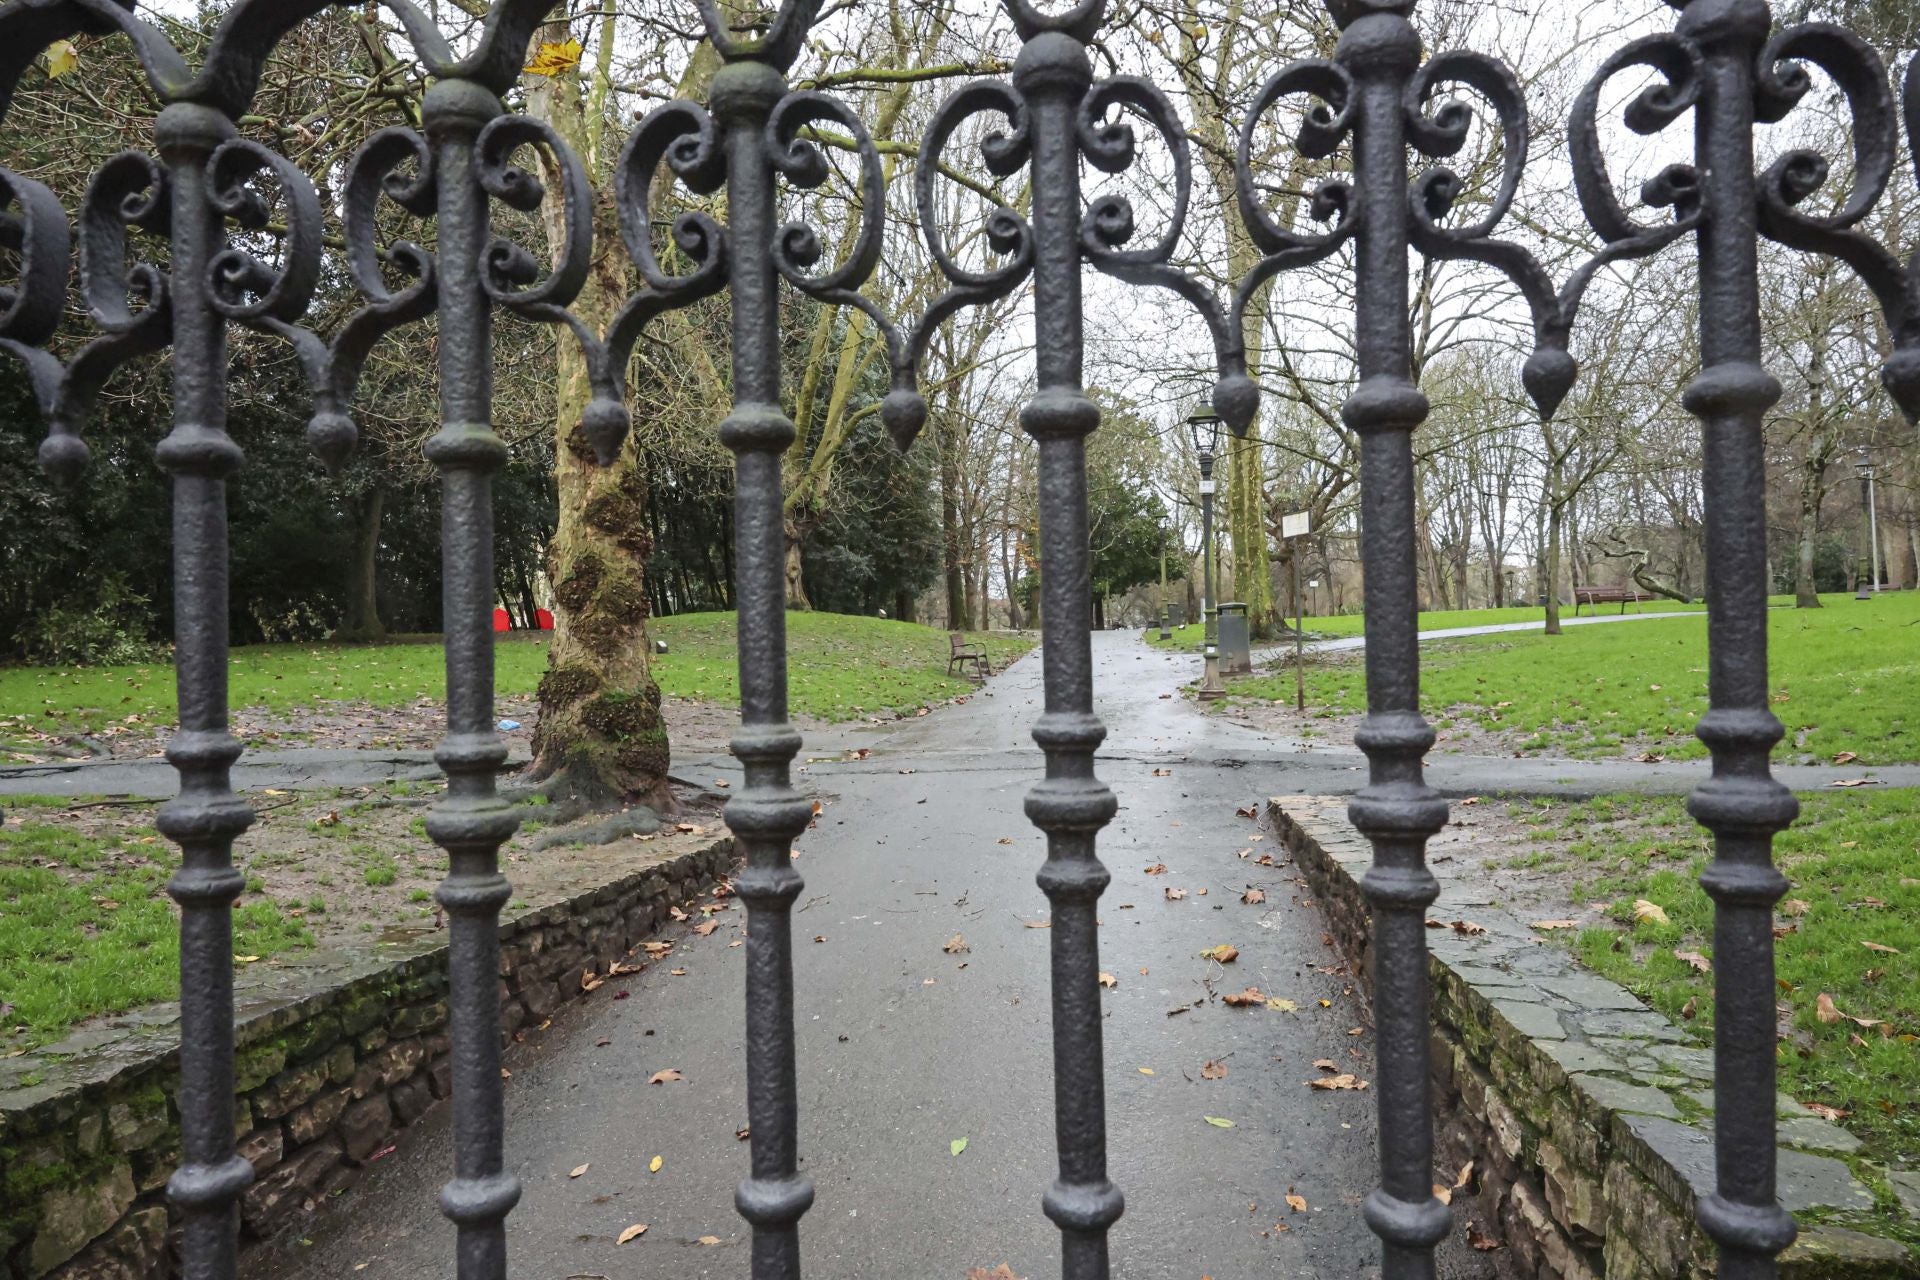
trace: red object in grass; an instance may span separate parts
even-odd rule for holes
[[[493,612],[493,628],[495,632],[506,632],[511,630],[511,621],[510,616],[504,608],[496,608]]]
[[[551,611],[544,608],[536,609],[535,615],[537,628],[542,631],[552,631],[555,627],[554,617]]]

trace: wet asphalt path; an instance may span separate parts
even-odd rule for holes
[[[1054,1173],[1048,979],[1047,904],[1032,879],[1045,853],[1020,804],[1041,763],[1026,734],[1041,705],[1036,654],[959,707],[801,752],[825,812],[799,845],[807,886],[796,907],[797,1024],[802,1155],[818,1196],[801,1227],[811,1277],[952,1280],[1005,1261],[1022,1278],[1058,1275],[1058,1238],[1038,1202]],[[1373,1093],[1310,1091],[1319,1057],[1368,1075],[1372,1038],[1347,1034],[1366,1020],[1313,907],[1298,905],[1291,868],[1256,865],[1275,844],[1235,810],[1302,782],[1278,759],[1226,768],[1237,733],[1170,697],[1197,660],[1146,650],[1131,632],[1095,635],[1101,713],[1113,729],[1099,770],[1120,796],[1121,812],[1100,843],[1115,878],[1103,901],[1102,965],[1118,982],[1105,996],[1110,1169],[1129,1206],[1111,1237],[1116,1276],[1169,1280],[1374,1276],[1379,1252],[1358,1211],[1374,1173]],[[730,1205],[745,1166],[741,948],[729,948],[739,916],[708,939],[685,938],[671,961],[587,996],[510,1054],[509,1161],[526,1190],[508,1225],[512,1274],[528,1277],[743,1278],[749,1233]],[[257,1260],[253,1275],[302,1279],[450,1274],[451,1231],[433,1205],[449,1166],[450,1124],[444,1106],[280,1256]],[[1297,1003],[1299,1013],[1228,1008],[1214,998],[1250,986]],[[738,777],[729,760],[688,760],[676,772]],[[1474,1255],[1451,1245],[1446,1276],[1471,1276]],[[1240,949],[1232,966],[1213,965],[1197,953],[1222,942]],[[814,760],[857,742],[872,753],[857,764]],[[649,1075],[672,1067],[685,1082],[648,1086]],[[637,1221],[650,1230],[623,1247],[615,1237]],[[1266,890],[1266,905],[1242,904],[1248,884]],[[1225,1079],[1202,1079],[1207,1061],[1225,1063]],[[1287,1209],[1289,1192],[1306,1197],[1307,1213]],[[942,951],[956,933],[971,950]]]

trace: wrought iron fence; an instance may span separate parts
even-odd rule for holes
[[[1413,375],[1407,285],[1412,253],[1484,263],[1508,274],[1531,307],[1536,339],[1523,382],[1550,417],[1578,376],[1567,343],[1580,301],[1600,268],[1693,237],[1700,261],[1702,370],[1684,393],[1703,430],[1709,561],[1710,710],[1698,727],[1714,765],[1690,806],[1715,839],[1703,884],[1716,903],[1716,1192],[1698,1207],[1730,1280],[1770,1276],[1795,1227],[1774,1194],[1772,905],[1786,888],[1770,849],[1797,806],[1767,767],[1782,728],[1767,706],[1762,417],[1780,390],[1762,366],[1757,239],[1844,259],[1880,300],[1893,348],[1883,382],[1911,419],[1920,409],[1920,267],[1860,232],[1897,168],[1896,98],[1879,55],[1843,27],[1810,22],[1775,31],[1766,0],[1679,0],[1675,30],[1633,41],[1606,60],[1574,106],[1570,135],[1579,201],[1604,247],[1559,286],[1525,248],[1497,239],[1527,160],[1526,102],[1510,69],[1470,50],[1425,55],[1408,0],[1328,0],[1341,34],[1334,55],[1280,68],[1257,95],[1239,141],[1237,209],[1263,260],[1226,300],[1173,265],[1191,202],[1190,148],[1176,109],[1149,79],[1095,76],[1090,53],[1106,0],[1045,13],[1028,0],[1001,0],[1023,43],[1010,78],[968,84],[937,110],[920,151],[916,194],[926,246],[953,287],[911,325],[899,326],[859,292],[880,260],[885,200],[879,156],[857,114],[832,96],[787,85],[821,0],[788,0],[753,34],[731,29],[712,0],[698,6],[722,62],[705,105],[677,100],[641,121],[617,163],[619,226],[644,286],[600,334],[569,313],[591,253],[590,189],[579,162],[548,126],[502,107],[551,0],[499,0],[464,57],[410,0],[382,0],[432,77],[420,127],[381,130],[351,160],[342,192],[347,267],[366,304],[328,340],[300,326],[320,277],[322,210],[309,178],[238,130],[275,44],[338,0],[235,0],[196,70],[125,0],[10,0],[0,11],[0,112],[40,49],[79,33],[126,35],[161,101],[150,151],[118,154],[96,172],[77,219],[79,288],[98,336],[62,359],[51,353],[75,257],[67,213],[46,186],[0,169],[0,242],[16,256],[16,281],[0,295],[0,348],[24,363],[50,430],[40,460],[58,478],[87,465],[81,428],[104,381],[123,362],[172,347],[174,424],[156,454],[172,478],[180,728],[168,748],[182,785],[158,820],[183,857],[168,889],[182,907],[182,1161],[168,1188],[182,1218],[184,1273],[209,1280],[235,1272],[237,1199],[252,1175],[234,1145],[231,904],[244,885],[230,854],[253,814],[229,783],[240,748],[227,730],[227,480],[244,460],[224,429],[229,325],[275,333],[295,346],[313,386],[312,448],[331,467],[355,446],[350,407],[362,360],[392,330],[437,316],[442,425],[425,450],[443,477],[448,731],[436,755],[450,782],[427,827],[448,856],[455,1137],[453,1177],[441,1194],[464,1280],[506,1275],[505,1219],[520,1191],[504,1160],[496,920],[511,891],[497,859],[517,820],[493,782],[507,755],[493,728],[491,475],[507,456],[491,425],[492,323],[498,310],[569,327],[586,352],[594,395],[581,426],[604,463],[616,457],[629,428],[623,385],[634,343],[657,315],[726,290],[732,296],[734,405],[718,432],[735,457],[742,725],[732,741],[747,776],[725,811],[747,861],[735,884],[748,909],[747,1035],[751,1160],[736,1206],[752,1226],[755,1280],[800,1275],[799,1222],[814,1196],[798,1165],[789,908],[803,885],[788,854],[810,813],[789,772],[801,740],[787,720],[780,457],[796,432],[781,406],[777,293],[782,280],[820,301],[863,308],[886,335],[894,377],[883,420],[904,448],[926,422],[916,374],[934,331],[957,311],[1033,285],[1038,389],[1021,418],[1039,444],[1046,707],[1033,733],[1047,764],[1025,807],[1049,842],[1038,882],[1050,900],[1058,1179],[1044,1197],[1070,1280],[1108,1276],[1108,1232],[1124,1207],[1107,1169],[1095,906],[1109,879],[1094,846],[1117,801],[1093,767],[1105,730],[1093,711],[1085,443],[1101,419],[1083,384],[1083,264],[1193,304],[1217,349],[1216,410],[1241,433],[1259,410],[1240,335],[1256,297],[1277,276],[1353,247],[1358,384],[1342,413],[1361,441],[1369,779],[1349,811],[1377,853],[1363,886],[1373,908],[1381,1184],[1364,1203],[1392,1280],[1429,1276],[1450,1217],[1432,1193],[1424,911],[1437,892],[1423,849],[1448,818],[1421,765],[1434,737],[1419,713],[1412,438],[1429,409]],[[991,173],[1030,177],[1030,216],[999,206],[984,229],[998,263],[967,268],[944,241],[934,209],[938,162],[963,121],[984,113],[1005,119],[979,146]],[[1830,75],[1852,108],[1853,186],[1832,214],[1802,211],[1829,176],[1827,157],[1796,149],[1758,173],[1755,126],[1783,118],[1810,89],[1809,64]],[[1655,78],[1626,105],[1625,124],[1644,134],[1693,115],[1696,157],[1645,184],[1640,200],[1663,220],[1637,222],[1611,184],[1601,143],[1601,91],[1633,67]],[[1322,231],[1283,224],[1257,198],[1251,144],[1255,123],[1292,95],[1312,98],[1295,143],[1307,159],[1351,158],[1351,176],[1321,182],[1308,205]],[[860,158],[859,227],[848,259],[816,274],[822,244],[811,227],[778,223],[777,183],[816,188],[829,172],[807,126],[844,128]],[[1131,116],[1155,131],[1172,156],[1172,219],[1154,244],[1133,248],[1134,213],[1124,196],[1082,197],[1081,164],[1115,175],[1137,163]],[[1501,142],[1501,179],[1483,217],[1449,226],[1463,183],[1443,162],[1466,144],[1474,112],[1441,92],[1458,83],[1490,102]],[[662,164],[697,195],[727,190],[730,225],[693,210],[673,222],[683,274],[655,255],[651,187]],[[526,212],[559,200],[563,243],[549,270],[491,228],[494,200]],[[381,200],[437,222],[435,250],[376,240]],[[232,235],[262,228],[269,192],[284,212],[284,250],[269,267]],[[527,147],[544,149],[561,174],[557,193],[512,162]],[[167,268],[128,260],[135,228],[167,239]],[[1905,131],[1920,142],[1920,58],[1904,74]],[[1436,162],[1410,178],[1409,152]]]

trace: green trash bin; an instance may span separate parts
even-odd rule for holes
[[[1251,674],[1251,663],[1250,634],[1246,603],[1240,602],[1223,602],[1219,607],[1217,628],[1220,668],[1223,676]]]

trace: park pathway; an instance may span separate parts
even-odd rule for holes
[[[1044,847],[1020,807],[1042,763],[1027,734],[1042,705],[1039,655],[1031,655],[961,705],[801,752],[825,812],[799,846],[807,886],[797,905],[797,1014],[802,1153],[818,1197],[802,1228],[808,1274],[833,1280],[879,1277],[949,1280],[1006,1262],[1023,1278],[1058,1274],[1058,1241],[1038,1202],[1054,1173],[1048,979],[1047,903],[1032,881]],[[1105,998],[1111,1170],[1129,1205],[1112,1238],[1117,1275],[1162,1280],[1374,1275],[1379,1253],[1358,1209],[1375,1176],[1372,1093],[1310,1091],[1314,1059],[1331,1058],[1365,1076],[1373,1047],[1354,988],[1274,843],[1240,812],[1277,790],[1313,785],[1274,761],[1228,768],[1245,735],[1173,697],[1193,659],[1148,651],[1131,632],[1094,636],[1101,712],[1112,728],[1101,769],[1123,806],[1100,846],[1115,879],[1103,901],[1102,967],[1118,979]],[[577,1002],[510,1056],[509,1154],[526,1191],[509,1224],[513,1273],[531,1277],[731,1278],[747,1274],[747,1232],[731,1207],[743,1171],[742,950],[725,946],[731,928],[706,939],[688,938],[666,964]],[[447,1274],[453,1233],[433,1205],[451,1158],[449,1117],[427,1119],[302,1239],[252,1267],[259,1280]],[[1254,986],[1299,1010],[1232,1009],[1211,998]],[[739,776],[731,759],[679,760],[675,772],[707,780]],[[1442,1274],[1467,1280],[1485,1261],[1455,1241]],[[1197,953],[1222,942],[1240,949],[1236,963],[1216,966]],[[639,1221],[649,1232],[623,1247],[615,1237]],[[649,1076],[671,1068],[685,1081],[649,1086]],[[1265,889],[1264,906],[1240,901],[1248,884]],[[1226,1064],[1224,1080],[1201,1077],[1208,1061]],[[837,760],[852,745],[870,749],[864,760]],[[1289,1211],[1287,1195],[1304,1196],[1308,1212]],[[942,950],[959,933],[970,950]]]

